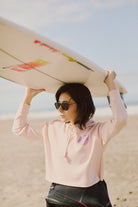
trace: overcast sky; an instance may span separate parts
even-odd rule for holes
[[[138,0],[0,0],[0,16],[5,18],[51,39],[79,53],[102,67],[107,67],[113,69],[117,72],[119,80],[125,85],[129,93],[125,98],[138,103],[138,97],[136,91],[138,95]],[[3,92],[9,90],[9,91],[14,90],[15,94],[17,87],[6,82],[1,79],[0,82],[0,99],[2,96]],[[4,96],[7,101],[6,95],[8,91]]]

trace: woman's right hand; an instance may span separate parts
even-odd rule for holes
[[[33,98],[34,97],[38,94],[46,90],[44,89],[36,89],[28,88],[27,87],[26,92],[24,99],[24,103],[30,105]]]

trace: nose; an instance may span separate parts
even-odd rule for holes
[[[63,112],[63,110],[61,106],[60,106],[58,110],[59,112]]]

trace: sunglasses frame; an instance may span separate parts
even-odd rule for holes
[[[77,103],[70,103],[66,101],[65,101],[61,103],[57,102],[54,103],[56,104],[54,104],[57,110],[60,108],[60,105],[64,111],[68,111],[70,105],[75,104]]]

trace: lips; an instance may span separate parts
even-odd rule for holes
[[[63,114],[59,114],[59,115],[62,119],[64,116]]]

